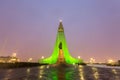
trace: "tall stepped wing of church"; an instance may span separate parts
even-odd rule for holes
[[[49,57],[44,59],[40,59],[39,62],[40,63],[54,64],[59,63],[65,63],[69,64],[78,63],[83,63],[83,60],[81,59],[74,58],[70,55],[67,45],[65,36],[64,31],[63,25],[61,21],[60,21],[57,34],[56,40],[53,51],[52,55]]]

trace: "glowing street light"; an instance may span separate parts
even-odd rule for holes
[[[18,54],[14,53],[13,52],[12,57],[16,57],[16,55]]]
[[[43,59],[44,59],[44,56],[40,57]]]
[[[78,56],[78,60],[79,59],[82,57]]]
[[[116,62],[114,60],[110,59],[108,60],[108,64],[114,64]]]
[[[90,58],[90,62],[91,64],[95,63],[95,59],[94,58]]]
[[[34,59],[30,58],[29,57],[28,62],[30,62]]]

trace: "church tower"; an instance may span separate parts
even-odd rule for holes
[[[78,63],[83,63],[83,60],[82,59],[78,59],[74,58],[70,55],[66,41],[65,34],[64,35],[64,30],[63,26],[62,21],[60,21],[57,34],[56,39],[56,40],[53,51],[52,55],[49,57],[44,59],[40,59],[39,62],[39,63],[43,63],[54,64],[58,62],[65,62],[69,64]]]

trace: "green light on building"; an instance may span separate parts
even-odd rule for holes
[[[62,22],[60,22],[58,30],[56,39],[56,43],[55,43],[53,52],[51,56],[47,58],[43,59],[41,59],[40,58],[39,63],[44,63],[53,64],[57,63],[59,52],[59,48],[60,50],[59,45],[62,44],[62,48],[65,60],[66,63],[69,64],[79,63],[83,63],[83,60],[81,59],[74,58],[70,55],[67,45],[65,36],[64,32],[64,28],[63,27]]]

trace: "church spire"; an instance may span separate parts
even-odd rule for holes
[[[60,20],[59,27],[58,28],[58,32],[64,32],[63,23],[62,25],[62,20]]]

